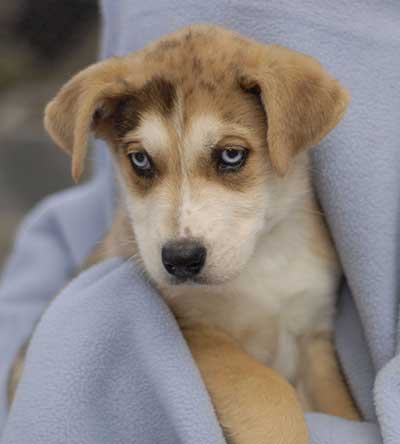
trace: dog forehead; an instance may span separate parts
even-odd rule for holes
[[[174,33],[143,49],[138,59],[139,64],[142,74],[141,78],[148,82],[154,78],[161,78],[171,82],[182,90],[186,98],[202,91],[211,94],[216,94],[222,89],[232,87],[232,82],[237,78],[240,70],[240,64],[244,63],[244,56],[248,53],[245,49],[250,43],[238,34],[213,26],[201,26],[197,25]]]
[[[249,112],[249,98],[245,99],[239,80],[237,59],[244,60],[239,56],[246,44],[240,35],[216,27],[204,26],[195,26],[168,36],[144,49],[140,54],[139,65],[142,79],[132,90],[132,97],[126,101],[118,112],[117,126],[121,129],[120,135],[124,135],[129,130],[141,127],[146,140],[153,140],[156,146],[164,134],[170,147],[174,146],[181,152],[195,152],[216,141],[218,130],[229,122],[249,123],[244,121]]]
[[[237,96],[239,92],[239,86],[227,81],[219,88],[214,76],[205,74],[201,76],[197,76],[189,72],[181,78],[168,75],[159,70],[157,75],[149,79],[140,87],[127,94],[118,105],[115,113],[116,117],[114,121],[118,135],[121,139],[127,132],[144,125],[155,128],[160,127],[168,123],[172,126],[178,138],[182,139],[184,134],[192,139],[203,136],[207,127],[214,128],[221,123],[221,120],[234,117],[235,112],[231,97]],[[200,63],[197,59],[194,63]]]
[[[217,142],[220,133],[223,126],[223,121],[215,114],[211,112],[204,112],[192,116],[182,136],[182,144],[185,150],[188,151],[208,149]]]
[[[137,128],[128,132],[124,138],[126,142],[133,139],[139,139],[146,149],[153,155],[165,153],[172,154],[168,157],[172,160],[176,154],[180,157],[189,160],[193,155],[200,154],[207,150],[217,142],[223,128],[223,121],[215,114],[211,112],[205,112],[194,115],[185,124],[181,122],[179,115],[181,111],[178,104],[172,114],[167,117],[161,117],[158,113],[152,112],[148,112],[142,116],[141,121]]]

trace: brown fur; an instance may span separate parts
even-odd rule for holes
[[[179,85],[186,97],[196,90],[197,96],[196,101],[209,102],[217,84],[220,94],[212,106],[225,113],[233,110],[232,116],[240,115],[236,111],[237,100],[232,95],[232,89],[243,87],[251,90],[256,85],[260,88],[263,101],[267,105],[269,129],[267,139],[269,152],[273,165],[280,174],[284,174],[288,167],[290,158],[306,148],[318,143],[342,118],[349,99],[348,93],[312,58],[274,45],[266,46],[221,28],[202,26],[196,26],[189,30],[183,30],[156,43],[150,45],[140,52],[124,58],[117,58],[99,63],[84,71],[67,83],[58,96],[47,107],[45,117],[46,128],[60,146],[73,154],[73,176],[78,180],[82,170],[87,148],[87,137],[95,111],[102,108],[106,99],[124,98],[127,94],[140,101],[141,94],[146,97],[143,105],[154,100],[154,84],[160,81],[163,89],[161,104],[173,101],[172,87],[167,85]],[[192,110],[199,104],[190,102],[185,108],[185,120],[192,114]],[[225,60],[230,60],[228,67]]]
[[[138,125],[141,116],[148,110],[155,111],[161,115],[167,115],[172,111],[176,97],[175,88],[173,84],[161,78],[155,77],[145,83],[143,87],[138,90],[127,93],[126,97],[121,97],[117,99],[117,108],[113,110],[112,118],[109,127],[115,130],[117,138],[121,140],[127,132],[132,130]],[[101,125],[101,121],[105,119],[100,114],[98,124]]]
[[[212,183],[217,192],[246,196],[257,192],[267,176],[272,182],[288,180],[292,166],[306,171],[308,163],[301,153],[321,140],[341,120],[349,99],[348,93],[314,59],[278,46],[263,45],[221,28],[202,26],[194,26],[167,37],[132,55],[99,63],[80,73],[64,86],[46,109],[45,126],[54,140],[72,155],[72,174],[77,181],[83,169],[90,129],[110,144],[126,191],[141,200],[167,193],[171,209],[164,219],[174,234],[178,229],[177,215],[181,189],[185,180],[190,183],[194,197],[201,195],[203,188]],[[273,370],[260,363],[243,350],[244,343],[250,350],[262,342],[273,355],[278,349],[275,332],[278,327],[272,317],[268,329],[259,332],[255,325],[227,335],[217,322],[196,322],[197,314],[191,318],[201,306],[201,298],[216,291],[215,307],[222,303],[216,290],[203,290],[199,286],[184,298],[177,295],[170,302],[202,374],[227,437],[237,444],[255,444],[267,441],[304,444],[308,441],[307,430],[299,402],[294,395],[293,388]],[[330,334],[322,331],[316,336],[299,337],[301,353],[301,386],[298,391],[315,410],[355,419],[358,415],[343,381],[335,356]],[[86,265],[117,255],[129,257],[136,253],[145,258],[136,241],[126,209],[121,202],[110,232]],[[337,258],[314,199],[310,197],[301,201],[299,221],[308,217],[310,252],[335,274]],[[150,179],[135,175],[127,155],[142,147],[137,132],[152,119],[161,120],[166,137],[151,152],[156,174]],[[206,138],[183,166],[182,140],[191,124],[195,124],[205,111],[215,117],[215,127],[200,135]],[[213,162],[216,150],[240,146],[248,150],[246,165],[234,175],[220,173]],[[309,189],[308,176],[304,174],[296,179],[300,189]],[[250,206],[241,212],[244,219],[257,209]],[[188,225],[184,230],[184,236],[196,236]],[[166,297],[170,290],[155,281]],[[266,313],[260,314],[267,323]]]

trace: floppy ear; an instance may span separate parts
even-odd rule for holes
[[[58,94],[46,107],[44,121],[45,127],[56,144],[68,152],[72,157],[72,175],[75,181],[78,181],[83,171],[87,150],[89,132],[93,129],[95,114],[106,113],[107,105],[106,101],[119,96],[127,89],[127,83],[123,80],[127,69],[122,59],[114,58],[93,65],[79,73],[63,86]]]
[[[291,159],[301,151],[317,144],[338,124],[345,112],[350,98],[348,92],[315,60],[307,56],[282,47],[271,45],[262,48],[257,55],[257,61],[249,71],[244,73],[241,82],[244,88],[258,87],[265,109],[268,122],[267,143],[272,164],[277,173],[282,177],[287,172]]]

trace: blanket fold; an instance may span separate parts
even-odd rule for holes
[[[150,288],[131,264],[115,259],[92,268],[70,284],[53,302],[38,325],[27,358],[27,368],[17,392],[12,411],[4,433],[3,442],[21,444],[78,442],[84,444],[100,444],[137,442],[142,444],[167,443],[222,443],[223,439],[209,399],[191,355],[172,315],[158,294]]]
[[[95,266],[71,282],[49,307],[37,327],[27,357],[26,366],[3,437],[3,443],[11,444],[62,443],[100,444],[137,442],[141,444],[167,443],[204,444],[224,443],[224,439],[205,388],[173,316],[160,297],[143,279],[131,263],[116,259]],[[376,444],[380,442],[377,427],[366,423],[360,424],[318,414],[310,414],[308,418],[313,444],[340,444],[350,432],[354,444]]]

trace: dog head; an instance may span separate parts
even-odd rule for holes
[[[86,154],[88,134],[92,131],[97,137],[105,139],[111,148],[117,165],[132,229],[147,271],[156,282],[162,285],[170,285],[184,282],[213,285],[230,280],[243,270],[256,248],[259,237],[270,230],[295,207],[307,178],[305,150],[317,144],[342,118],[348,102],[348,93],[312,58],[278,46],[263,45],[221,28],[205,26],[194,26],[171,35],[127,57],[115,58],[96,64],[81,72],[66,84],[45,110],[45,125],[54,140],[72,155],[72,173],[76,180],[81,174]]]

